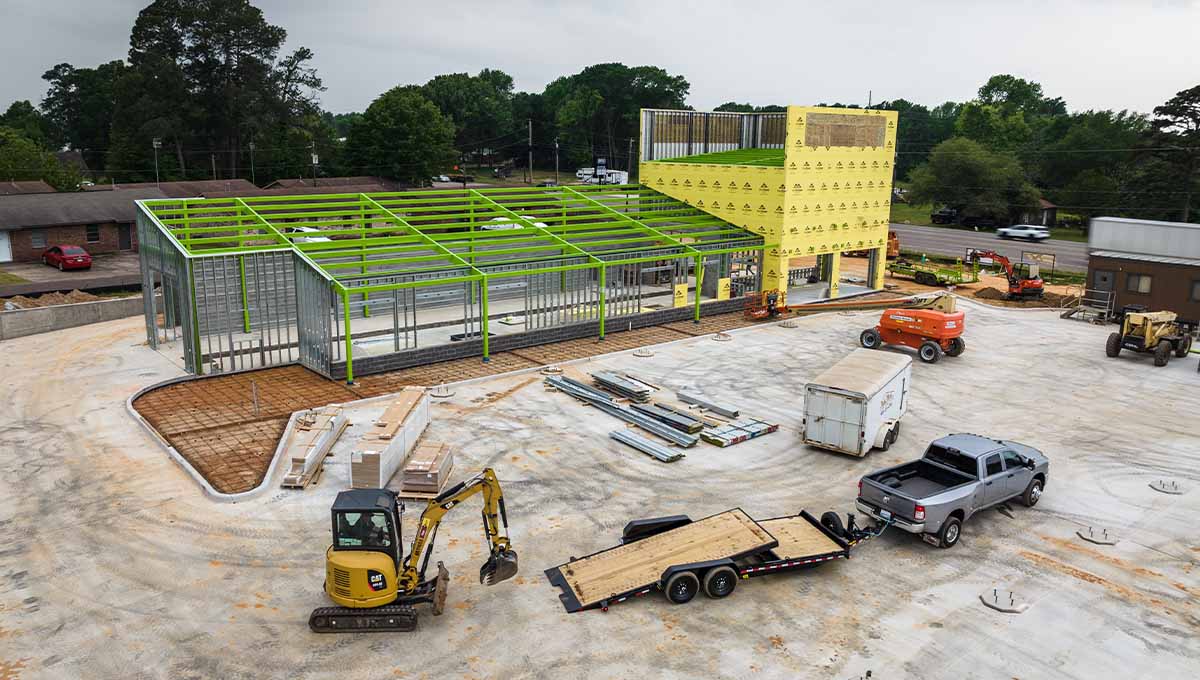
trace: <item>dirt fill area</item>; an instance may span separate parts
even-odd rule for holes
[[[989,303],[1010,307],[1055,308],[1061,308],[1067,296],[1050,291],[1045,291],[1042,298],[1009,300],[1006,292],[993,287],[987,287],[974,292],[973,296]]]
[[[36,297],[16,296],[5,299],[0,304],[0,308],[7,309],[27,309],[77,303],[90,302],[101,300],[103,298],[76,289],[65,294],[57,292],[46,293]]]

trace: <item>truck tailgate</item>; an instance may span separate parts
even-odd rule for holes
[[[869,477],[863,477],[860,493],[860,498],[870,504],[888,511],[902,518],[913,520],[916,502],[910,498],[887,486],[875,481]]]

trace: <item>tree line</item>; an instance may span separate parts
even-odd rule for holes
[[[416,185],[457,166],[524,166],[529,153],[537,167],[588,165],[596,155],[607,156],[611,168],[635,167],[640,108],[687,109],[688,79],[657,67],[602,63],[556,79],[539,92],[517,92],[511,76],[497,69],[439,75],[422,84],[401,84],[381,94],[362,112],[333,114],[320,108],[319,95],[325,88],[306,47],[283,53],[287,33],[246,0],[156,0],[137,15],[126,57],[95,66],[56,65],[43,74],[48,90],[40,102],[15,101],[0,118],[0,179],[43,179],[66,191],[84,180],[74,167],[57,162],[53,150],[77,149],[97,180],[123,182],[166,180],[248,178],[261,185],[278,178],[372,174]],[[1200,85],[1183,91],[1148,114],[1111,110],[1071,112],[1062,98],[1046,96],[1040,84],[1007,74],[988,78],[972,100],[928,106],[897,98],[870,107],[899,111],[896,179],[908,188],[910,201],[952,207],[961,214],[1014,219],[1046,198],[1080,219],[1104,213],[1158,219],[1194,219],[1192,207],[1200,180]],[[728,102],[716,110],[751,112],[783,111],[784,106]]]

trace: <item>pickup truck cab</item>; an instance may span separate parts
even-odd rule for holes
[[[1027,445],[970,434],[952,434],[932,442],[921,459],[871,473],[860,479],[856,509],[881,522],[889,523],[907,532],[921,535],[924,540],[941,548],[953,547],[960,538],[962,524],[979,511],[1018,497],[1028,508],[1036,505],[1047,483],[1049,461],[1041,452]]]
[[[1002,239],[1026,239],[1032,241],[1041,241],[1050,238],[1050,232],[1046,227],[1035,225],[1020,224],[996,229],[997,236]]]

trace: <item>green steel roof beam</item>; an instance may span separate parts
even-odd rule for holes
[[[630,220],[650,233],[656,235],[669,244],[681,247],[690,250],[687,246],[676,240],[651,227],[640,222]],[[601,206],[606,211],[611,213],[619,218],[628,219],[624,214],[602,203],[596,202],[596,205]],[[562,187],[563,189],[572,193],[586,200],[592,200],[588,196],[570,187]]]
[[[365,194],[360,194],[361,199],[371,204],[388,215],[395,223],[403,226],[409,229],[416,235],[420,237],[431,245],[437,250],[442,252],[447,255],[457,264],[473,272],[476,277],[484,277],[483,273],[471,265],[456,254],[442,246],[419,230],[413,227]]]
[[[332,277],[329,273],[324,271],[317,263],[310,258],[302,251],[296,248],[290,242],[284,239],[288,244],[291,251],[295,253],[318,273],[322,277],[328,281],[336,288],[344,292],[344,287]],[[252,208],[251,208],[240,198],[235,198],[235,202],[258,219],[266,228],[273,232],[282,239],[284,237],[276,229]]]
[[[586,257],[595,260],[593,256],[574,245],[568,241],[558,237],[551,232],[531,221],[524,218],[498,203],[474,190],[470,190],[472,195],[477,197],[490,204],[505,211],[510,217],[522,224],[535,230],[544,235],[548,236],[561,245],[564,253],[569,252],[572,254]]]

